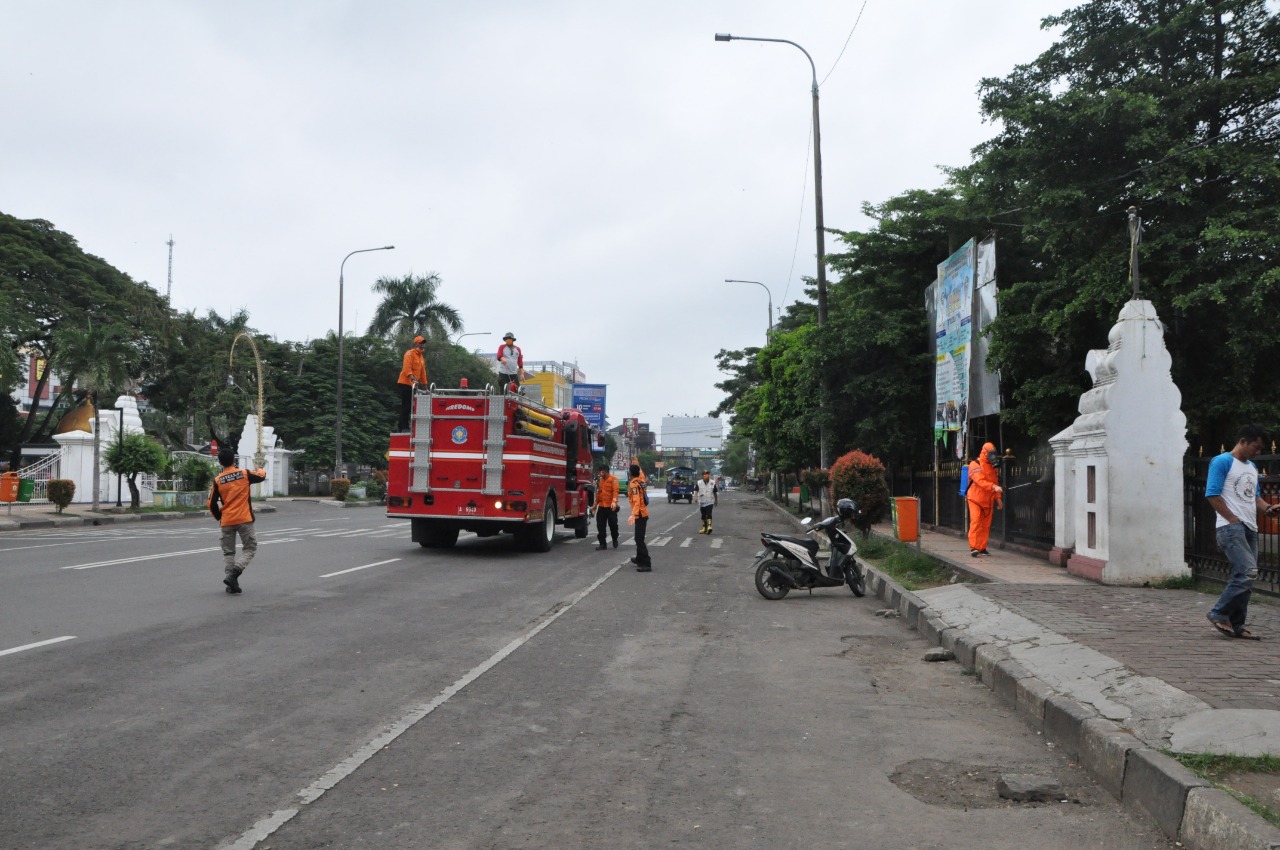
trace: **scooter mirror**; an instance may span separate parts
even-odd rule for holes
[[[812,518],[808,517],[805,518],[801,520],[801,525],[808,525],[812,522]]]

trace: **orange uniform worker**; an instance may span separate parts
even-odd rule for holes
[[[629,467],[628,497],[631,513],[627,523],[634,526],[637,555],[631,559],[639,573],[651,571],[651,561],[645,539],[645,535],[649,516],[647,490],[647,483],[639,465],[634,463]]]
[[[607,464],[600,465],[595,501],[596,521],[598,536],[598,550],[604,550],[608,548],[606,544],[606,527],[610,533],[614,549],[618,548],[619,542],[618,513],[618,504],[620,485],[619,481],[611,472]]]
[[[968,537],[972,557],[988,555],[987,546],[994,507],[1002,507],[1002,490],[998,482],[998,469],[1000,458],[993,443],[986,442],[978,456],[969,466],[969,484],[966,492],[970,521]]]
[[[257,541],[250,495],[250,485],[266,480],[266,472],[261,469],[250,471],[235,467],[235,452],[229,446],[219,450],[218,459],[223,468],[214,480],[207,505],[214,518],[219,520],[221,528],[221,547],[224,558],[224,583],[227,593],[240,594],[239,577],[256,554]],[[236,539],[239,535],[242,548],[240,556],[236,556]]]
[[[401,400],[398,432],[408,432],[414,387],[418,384],[427,385],[428,381],[424,355],[425,339],[421,336],[415,336],[413,346],[404,353],[402,369],[398,379],[397,386]]]

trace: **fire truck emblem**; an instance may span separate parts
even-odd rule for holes
[[[451,438],[454,443],[459,445],[463,444],[467,441],[468,435],[467,429],[462,426],[456,426],[451,433]]]

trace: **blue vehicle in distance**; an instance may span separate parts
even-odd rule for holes
[[[667,471],[667,483],[666,490],[669,504],[684,498],[692,505],[694,495],[694,486],[696,478],[696,470],[689,467],[673,467]]]

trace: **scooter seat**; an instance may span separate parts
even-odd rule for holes
[[[820,548],[819,542],[811,536],[797,536],[768,533],[762,533],[762,537],[781,541],[785,541],[802,547],[815,554]]]

